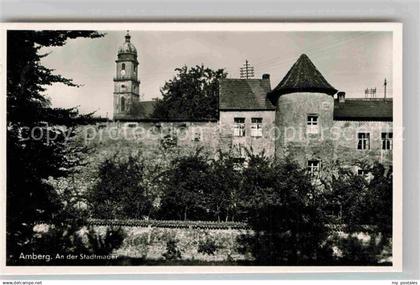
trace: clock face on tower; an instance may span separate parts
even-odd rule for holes
[[[121,75],[124,76],[125,74],[125,70],[121,70]]]

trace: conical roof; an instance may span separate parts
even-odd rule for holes
[[[283,94],[298,92],[312,92],[325,93],[330,95],[334,95],[337,91],[334,87],[330,85],[312,62],[306,54],[302,54],[299,58],[291,68],[283,79],[271,93],[271,97],[277,97]]]

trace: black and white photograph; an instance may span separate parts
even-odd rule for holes
[[[28,268],[99,267],[135,267],[138,273],[150,270],[197,270],[201,272],[231,270],[280,272],[284,269],[334,271],[395,271],[402,267],[402,84],[401,25],[392,23],[326,24],[191,23],[103,24],[49,24],[17,24],[5,26],[6,51],[5,102],[5,188],[2,194],[5,216],[5,251],[2,255],[6,269]]]

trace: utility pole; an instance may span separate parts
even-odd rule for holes
[[[243,67],[240,68],[240,78],[243,79],[248,79],[254,77],[254,67],[249,64],[248,60],[247,59]]]
[[[384,100],[386,100],[386,93],[387,81],[385,77],[384,84]]]

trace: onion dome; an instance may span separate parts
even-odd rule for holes
[[[125,41],[122,46],[119,47],[118,51],[118,55],[123,54],[132,54],[136,56],[137,56],[137,51],[133,44],[130,42],[131,36],[130,37],[128,30],[127,33],[125,36]]]

